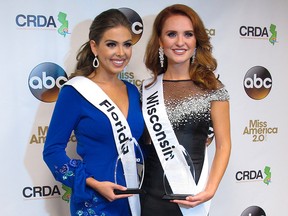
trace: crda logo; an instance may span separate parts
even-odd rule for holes
[[[127,18],[131,23],[131,28],[133,33],[132,38],[132,43],[135,44],[139,41],[142,35],[143,31],[143,22],[141,18],[138,13],[137,13],[133,10],[129,8],[119,8],[119,9]]]
[[[235,176],[237,181],[242,181],[259,180],[259,181],[263,180],[263,175],[261,170],[255,171],[256,170],[252,170],[248,171],[238,171]]]
[[[248,71],[245,76],[243,84],[246,92],[249,97],[256,100],[260,100],[266,97],[269,93],[272,87],[272,79],[271,75],[267,69],[261,66],[255,66],[248,70]]]
[[[43,186],[27,187],[23,188],[22,193],[24,198],[25,197],[26,199],[33,198],[40,198],[60,196],[61,194],[59,189],[57,185],[52,186],[54,187],[48,186]]]
[[[54,63],[49,62],[45,62],[38,65],[31,71],[28,82],[31,93],[38,99],[44,102],[53,102],[57,100],[58,95],[59,91],[62,86],[68,79],[68,78],[64,70],[58,65]]]
[[[53,17],[54,16],[45,17],[47,16],[41,15],[30,15],[18,14],[15,19],[17,26],[22,27],[41,27],[52,28],[56,28],[56,23]]]
[[[238,171],[235,176],[235,177],[238,182],[245,182],[243,181],[249,182],[253,181],[253,182],[257,181],[265,183],[267,185],[269,185],[271,182],[272,174],[271,169],[269,166],[265,166],[264,170],[252,170]]]
[[[274,24],[270,24],[269,31],[269,33],[267,27],[249,26],[241,26],[239,30],[239,33],[241,38],[252,39],[268,39],[271,44],[274,45],[277,41],[277,34],[276,25]]]
[[[245,26],[241,26],[239,30],[240,35],[244,37],[268,37],[268,31],[266,27],[262,28],[261,27]]]
[[[15,21],[17,26],[22,29],[51,29],[49,30],[54,29],[56,30],[57,26],[55,20],[59,20],[58,21],[60,25],[57,31],[59,34],[65,37],[67,34],[71,34],[68,32],[69,28],[69,23],[67,19],[67,14],[63,12],[59,12],[57,18],[57,19],[52,16],[36,15],[28,15],[20,14],[16,16]]]
[[[244,212],[240,215],[243,216],[266,216],[266,214],[263,209],[257,206],[251,206],[249,207],[243,211]]]

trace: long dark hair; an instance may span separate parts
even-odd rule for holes
[[[115,27],[122,26],[126,28],[131,32],[131,25],[129,21],[125,15],[121,11],[117,9],[110,9],[103,12],[96,16],[91,25],[89,31],[89,40],[81,46],[76,57],[77,62],[76,69],[70,76],[70,79],[76,76],[89,76],[95,69],[92,64],[95,57],[91,49],[90,44],[90,40],[94,40],[98,45],[101,40],[105,32],[110,29]]]
[[[156,17],[153,26],[152,34],[146,48],[145,57],[145,64],[148,69],[152,72],[154,76],[154,80],[148,86],[152,85],[156,80],[158,75],[165,72],[167,68],[167,59],[164,55],[164,66],[162,69],[160,66],[160,61],[158,55],[158,50],[160,46],[159,41],[165,21],[170,17],[174,15],[182,15],[187,17],[191,20],[193,27],[196,40],[197,54],[194,61],[189,70],[190,78],[199,86],[206,89],[216,89],[217,85],[217,79],[214,74],[217,67],[217,63],[216,59],[212,55],[212,46],[210,40],[203,23],[201,19],[197,13],[191,8],[185,5],[180,4],[176,4],[167,7],[160,12]]]

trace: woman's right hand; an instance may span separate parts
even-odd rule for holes
[[[93,189],[99,193],[109,201],[111,202],[114,200],[122,198],[126,198],[132,196],[132,194],[127,194],[115,195],[114,191],[115,189],[122,190],[126,190],[127,188],[123,186],[107,181],[100,182],[91,177],[90,177],[86,179],[86,184]]]

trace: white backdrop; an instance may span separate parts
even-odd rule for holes
[[[15,216],[20,215],[62,216],[69,215],[69,205],[65,198],[65,191],[60,184],[55,181],[42,159],[43,145],[53,108],[55,103],[42,101],[35,97],[29,87],[33,69],[41,63],[51,62],[59,66],[69,75],[74,69],[76,51],[87,39],[89,25],[94,17],[105,9],[127,7],[137,12],[143,20],[143,35],[133,49],[133,57],[126,70],[129,75],[129,80],[139,85],[143,79],[149,76],[143,64],[144,50],[151,31],[151,26],[156,14],[166,6],[176,3],[184,3],[195,9],[202,18],[211,37],[215,55],[219,64],[217,72],[231,95],[232,155],[227,171],[213,200],[210,216],[267,216],[287,215],[287,181],[288,175],[285,169],[287,160],[286,153],[288,149],[286,142],[288,131],[286,124],[288,119],[287,115],[285,82],[288,78],[288,63],[287,59],[288,47],[288,1],[284,0],[241,0],[212,0],[200,1],[192,0],[180,1],[168,0],[164,1],[146,0],[133,1],[117,0],[101,1],[81,0],[43,1],[31,0],[27,1],[9,0],[1,3],[0,24],[1,24],[0,47],[1,72],[0,155],[1,168],[0,191],[1,215]],[[266,68],[271,79],[264,72],[251,76],[249,86],[244,86],[246,72],[256,66]],[[57,19],[59,12],[66,15],[68,34],[61,32],[62,22]],[[246,93],[245,88],[256,91],[258,95],[256,99],[251,98],[251,93]],[[36,85],[45,85],[43,75]],[[212,144],[209,150],[210,158],[213,154],[214,148]],[[69,149],[73,150],[75,146],[72,138]],[[260,95],[266,92],[267,96],[260,99]],[[268,40],[274,35],[274,41]]]

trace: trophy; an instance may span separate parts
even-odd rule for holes
[[[182,145],[179,145],[176,150],[174,155],[176,162],[171,163],[168,161],[164,162],[163,182],[165,193],[161,199],[168,200],[185,200],[187,196],[193,196],[191,187],[196,186],[194,181],[195,177],[195,171],[192,159],[188,153]],[[173,188],[173,192],[172,189],[170,189]]]
[[[143,182],[144,176],[145,167],[143,154],[141,149],[137,142],[132,140],[128,140],[123,146],[127,145],[129,147],[129,151],[131,151],[127,157],[123,151],[122,151],[117,158],[115,165],[114,176],[114,180],[116,184],[124,185],[125,183],[123,177],[124,175],[126,183],[127,187],[127,190],[121,190],[115,189],[114,192],[116,195],[121,194],[142,194],[146,192],[141,188]]]

